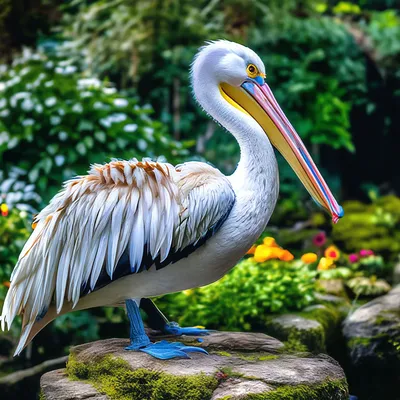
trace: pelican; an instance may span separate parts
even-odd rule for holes
[[[277,203],[279,184],[278,170],[273,146],[284,156],[314,200],[329,212],[335,223],[344,213],[335,199],[301,140],[278,104],[266,81],[265,66],[257,54],[248,48],[228,41],[220,40],[201,46],[191,66],[191,80],[195,98],[206,113],[235,137],[240,147],[240,162],[232,175],[226,176],[209,164],[201,162],[187,162],[177,166],[148,160],[112,161],[102,165],[95,163],[87,174],[65,182],[63,188],[34,219],[36,227],[24,247],[11,277],[11,284],[4,303],[1,319],[2,329],[9,328],[17,315],[22,315],[22,330],[16,354],[20,353],[39,331],[57,316],[73,311],[125,303],[130,323],[130,350],[142,351],[159,358],[188,357],[188,352],[205,350],[175,342],[151,343],[144,330],[139,311],[140,306],[148,313],[154,327],[170,334],[207,334],[208,330],[192,327],[185,328],[169,322],[150,299],[155,296],[206,285],[218,280],[234,266],[264,230]]]

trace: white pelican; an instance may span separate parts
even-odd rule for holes
[[[206,333],[194,328],[182,328],[166,320],[147,298],[209,284],[219,279],[233,267],[264,230],[274,209],[278,195],[278,171],[273,145],[283,154],[315,201],[331,213],[334,223],[344,214],[296,132],[282,111],[265,80],[265,66],[255,52],[241,45],[226,41],[215,41],[201,48],[192,65],[191,74],[194,96],[205,111],[235,137],[240,147],[240,162],[232,176],[225,176],[207,163],[189,162],[177,166],[145,160],[114,161],[103,165],[93,165],[88,174],[66,182],[63,189],[35,219],[37,225],[22,251],[11,278],[11,283],[2,312],[2,328],[10,327],[16,315],[22,314],[22,331],[16,354],[20,352],[43,327],[59,315],[75,310],[126,303],[131,327],[131,350],[141,350],[160,358],[183,356],[195,349],[176,343],[163,342],[152,344],[144,332],[138,306],[152,314],[156,325],[166,332],[195,334]]]

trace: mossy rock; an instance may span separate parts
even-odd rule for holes
[[[196,338],[181,337],[180,341],[206,346],[210,353],[208,356],[198,353],[193,354],[191,359],[157,360],[144,353],[125,351],[128,340],[118,339],[111,339],[95,342],[72,348],[66,370],[52,371],[41,378],[43,398],[47,400],[64,400],[78,398],[128,400],[228,400],[245,399],[270,400],[280,399],[319,400],[348,400],[347,385],[343,371],[336,361],[325,355],[298,355],[285,353],[283,345],[279,341],[262,334],[219,332],[202,338],[205,342],[196,342]]]
[[[356,394],[363,398],[369,399],[382,398],[392,398],[393,393],[397,393],[400,383],[400,286],[385,295],[375,299],[365,304],[359,308],[346,319],[343,326],[343,332],[347,343],[349,367],[349,375]]]
[[[287,351],[296,352],[305,352],[309,351],[318,353],[319,352],[326,352],[325,341],[325,330],[321,323],[313,319],[305,317],[299,313],[295,314],[287,314],[271,317],[267,320],[265,327],[265,332],[278,338],[285,343],[285,347]]]

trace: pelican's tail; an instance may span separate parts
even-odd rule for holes
[[[55,306],[51,306],[42,318],[35,321],[26,321],[25,315],[23,316],[21,333],[18,345],[15,351],[14,356],[19,355],[22,351],[33,339],[41,330],[57,317],[65,313],[63,312],[58,314]]]

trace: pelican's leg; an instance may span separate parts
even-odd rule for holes
[[[190,358],[187,353],[192,352],[200,352],[208,354],[203,348],[191,346],[187,346],[178,342],[171,342],[163,341],[155,343],[151,343],[145,332],[138,304],[141,302],[134,299],[126,300],[126,305],[128,317],[130,324],[130,338],[131,344],[125,349],[128,350],[141,351],[160,359],[169,359],[179,357]]]
[[[175,322],[169,322],[168,320],[151,299],[143,298],[141,301],[140,306],[146,313],[148,317],[148,325],[153,329],[159,330],[167,334],[172,335],[179,336],[184,335],[199,336],[208,335],[213,330],[209,330],[199,327],[181,327]]]

